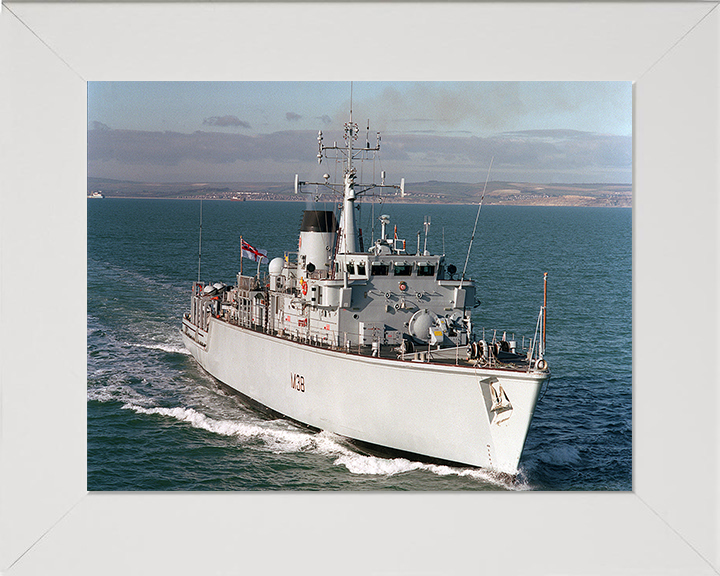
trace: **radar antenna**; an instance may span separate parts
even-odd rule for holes
[[[342,193],[343,197],[342,213],[340,221],[340,228],[342,232],[338,253],[353,253],[357,251],[354,210],[356,198],[372,189],[392,189],[400,191],[401,197],[405,197],[405,182],[402,178],[400,185],[385,184],[385,172],[381,172],[381,180],[379,184],[375,182],[364,183],[358,181],[358,174],[352,162],[356,160],[362,161],[374,159],[379,152],[381,139],[380,133],[376,132],[376,143],[371,145],[369,139],[370,125],[368,120],[364,145],[357,145],[360,129],[357,123],[353,121],[353,86],[351,82],[351,92],[349,121],[344,124],[344,138],[345,142],[341,145],[334,141],[332,146],[324,144],[322,131],[318,131],[318,164],[325,158],[337,161],[344,165],[343,182],[329,182],[329,176],[325,175],[323,182],[300,181],[299,176],[295,176],[295,192],[299,192],[305,185],[313,185],[319,188],[326,188],[336,193]]]

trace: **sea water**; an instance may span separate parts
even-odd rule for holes
[[[326,432],[313,432],[283,419],[270,419],[243,405],[237,397],[224,393],[184,349],[179,330],[182,314],[189,309],[191,283],[197,279],[232,284],[239,269],[239,237],[276,258],[297,248],[303,203],[200,201],[107,199],[88,201],[88,490],[444,490],[631,490],[632,436],[631,209],[483,206],[468,258],[478,206],[408,205],[364,201],[357,215],[366,249],[380,233],[379,216],[386,213],[410,252],[425,246],[433,253],[441,253],[462,272],[476,281],[481,305],[472,312],[475,329],[489,338],[504,331],[520,342],[533,336],[543,297],[543,272],[548,272],[547,358],[552,375],[537,406],[515,481],[472,467],[454,467],[362,453],[342,438]],[[255,273],[257,264],[244,259],[244,273]],[[334,204],[319,204],[317,209],[332,209]]]

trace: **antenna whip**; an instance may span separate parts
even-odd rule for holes
[[[484,198],[488,182],[490,173],[494,159],[494,155],[491,160],[486,178],[486,180],[480,202],[478,206],[478,209],[474,226],[473,231],[469,245],[468,251],[460,282],[462,283],[464,279],[467,266],[471,250],[475,235],[481,208]]]
[[[201,264],[201,258],[202,224],[202,197],[200,200],[200,218],[199,239],[199,243],[198,266],[198,284],[201,280],[201,274],[200,270]]]

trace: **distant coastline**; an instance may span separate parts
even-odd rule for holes
[[[295,196],[292,184],[284,183],[157,183],[122,181],[98,178],[87,178],[87,194],[100,190],[105,198],[168,199],[205,199],[235,201],[306,201]],[[482,202],[486,205],[544,206],[627,207],[632,207],[632,184],[549,184],[518,182],[489,182]],[[484,183],[458,183],[432,181],[406,184],[406,197],[395,195],[383,196],[383,201],[389,203],[426,204],[451,204],[468,205],[477,204],[483,196]],[[320,197],[328,202],[332,199],[332,194],[324,194]]]

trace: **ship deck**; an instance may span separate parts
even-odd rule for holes
[[[275,330],[266,330],[263,326],[251,324],[246,325],[240,322],[236,322],[224,317],[214,317],[214,321],[222,322],[230,325],[301,345],[353,355],[367,357],[374,357],[402,362],[425,363],[439,365],[450,365],[469,368],[480,368],[518,372],[530,372],[531,365],[526,356],[507,352],[500,352],[496,355],[491,353],[488,358],[470,359],[468,355],[466,346],[459,346],[439,348],[428,346],[417,347],[414,351],[403,353],[398,346],[382,344],[375,348],[371,345],[357,345],[339,346],[310,338],[296,337],[291,334],[284,334]],[[186,316],[183,322],[190,326],[194,326]],[[186,332],[189,337],[194,338],[194,333]]]

